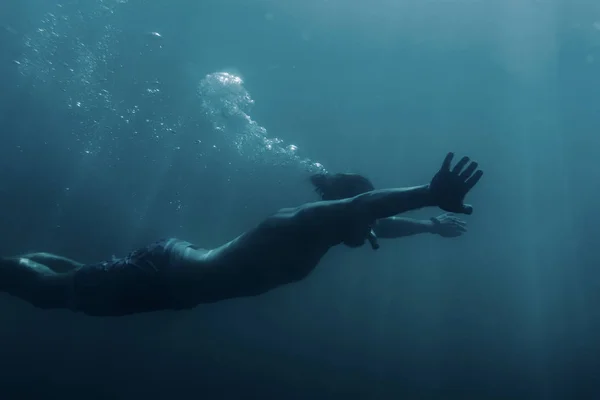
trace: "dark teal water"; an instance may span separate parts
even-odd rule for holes
[[[376,254],[369,249],[334,249],[307,280],[257,298],[231,301],[177,313],[161,313],[114,319],[93,319],[63,311],[41,311],[6,295],[0,296],[1,398],[176,399],[597,399],[599,313],[598,228],[600,129],[600,3],[560,1],[277,1],[144,1],[138,0],[72,1],[8,0],[0,3],[0,140],[0,254],[11,255],[29,251],[52,251],[87,262],[118,256],[163,236],[177,236],[209,248],[231,239],[277,209],[316,200],[305,178],[314,170],[361,172],[381,187],[426,183],[447,150],[477,158],[487,174],[468,199],[475,207],[466,236],[454,240],[425,236],[385,242]],[[410,215],[427,219],[440,211],[428,208]]]

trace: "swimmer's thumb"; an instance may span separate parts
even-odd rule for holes
[[[462,213],[467,215],[471,215],[473,211],[473,207],[471,205],[465,204],[464,204],[461,211]]]

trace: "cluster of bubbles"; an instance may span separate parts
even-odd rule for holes
[[[284,141],[275,137],[269,137],[267,130],[250,117],[250,111],[254,103],[249,92],[245,89],[243,80],[238,76],[228,72],[216,72],[205,76],[200,82],[198,90],[203,111],[210,121],[214,129],[226,136],[228,141],[234,145],[239,154],[260,162],[264,162],[275,165],[298,166],[310,172],[324,172],[325,168],[321,164],[299,156],[297,146],[292,144],[286,145]]]
[[[296,145],[286,145],[281,139],[268,136],[267,130],[250,117],[250,111],[254,102],[239,76],[225,72],[218,72],[207,75],[198,85],[199,105],[177,111],[196,110],[196,115],[171,115],[147,109],[153,101],[160,102],[163,95],[158,81],[146,82],[147,89],[135,94],[127,93],[115,83],[117,73],[125,73],[119,69],[120,60],[119,45],[124,36],[115,15],[125,0],[100,0],[82,3],[74,0],[66,1],[45,14],[38,29],[25,37],[25,51],[20,60],[16,60],[19,70],[42,97],[46,95],[56,106],[62,104],[78,123],[71,130],[84,155],[95,154],[107,149],[117,149],[126,132],[137,135],[135,140],[142,136],[167,141],[174,133],[196,128],[188,123],[198,116],[204,117],[224,139],[226,144],[234,147],[238,154],[253,161],[269,165],[283,165],[297,167],[311,172],[324,171],[323,165],[299,156]],[[162,42],[164,38],[157,32],[152,32],[149,39]]]

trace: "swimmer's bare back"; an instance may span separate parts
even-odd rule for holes
[[[310,203],[291,209],[283,209],[232,241],[212,250],[199,249],[188,243],[172,239],[153,246],[150,250],[138,251],[116,263],[104,263],[88,266],[74,265],[72,271],[60,272],[52,270],[52,265],[45,265],[43,258],[6,258],[0,261],[0,290],[21,298],[40,308],[66,308],[92,315],[112,316],[160,310],[193,308],[197,305],[233,298],[258,295],[278,287],[300,280],[309,275],[329,249],[340,244],[355,247],[363,246],[375,222],[407,211],[429,206],[437,206],[448,212],[470,214],[473,209],[462,201],[483,175],[477,164],[464,157],[451,169],[453,154],[449,153],[430,184],[411,188],[375,190],[347,199]]]

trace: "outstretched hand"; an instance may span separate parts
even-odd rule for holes
[[[429,186],[433,202],[444,211],[462,214],[471,214],[473,210],[472,206],[464,203],[465,196],[477,183],[481,179],[483,172],[477,169],[478,163],[470,161],[469,157],[464,157],[451,169],[450,169],[454,153],[450,152],[446,156],[440,169],[433,178]]]
[[[437,234],[443,237],[447,238],[451,238],[460,236],[467,231],[467,222],[455,216],[451,213],[445,213],[435,217],[431,217],[432,227],[432,233]]]

